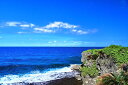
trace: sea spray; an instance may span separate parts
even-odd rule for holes
[[[75,73],[69,68],[71,67],[62,67],[64,68],[49,69],[49,71],[45,71],[42,73],[39,71],[32,71],[31,73],[22,75],[5,75],[5,76],[0,78],[0,84],[6,85],[10,84],[8,85],[11,85],[11,83],[17,83],[22,82],[26,83],[41,82],[45,82],[58,79],[65,78],[70,78],[75,76]]]

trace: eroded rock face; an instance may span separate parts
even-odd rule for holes
[[[86,52],[82,53],[82,55],[81,61],[82,63],[83,61],[82,66],[88,66],[88,67],[93,65],[95,61],[96,66],[99,71],[99,76],[106,73],[114,73],[118,70],[117,69],[116,63],[115,63],[113,58],[103,53],[99,54],[99,55],[96,60],[92,60],[91,58],[93,57],[92,53]],[[82,82],[83,80],[83,85],[95,85],[96,83],[96,77],[94,78],[88,77],[90,76],[84,76],[86,77],[81,76]]]
[[[101,75],[105,73],[114,73],[118,70],[117,69],[116,63],[115,63],[113,58],[107,55],[102,53],[103,54],[99,54],[99,55],[95,61],[96,61],[96,65],[98,70],[99,70],[99,72]],[[93,57],[92,54],[93,53],[86,52],[88,53],[84,52],[86,53],[82,53],[82,56],[81,61],[82,61],[84,66],[92,66],[94,63],[95,62],[90,59],[88,59],[90,56]],[[87,63],[84,63],[85,62]]]
[[[89,59],[89,57],[93,56],[91,54],[93,53],[87,52],[86,53],[82,53],[82,58],[81,59],[82,65],[87,66],[92,66],[93,64],[92,60]]]
[[[86,61],[87,63],[87,56],[91,56],[92,53],[88,52],[83,53],[80,55],[82,55],[81,62],[85,63],[84,62]]]
[[[105,55],[103,55],[99,56],[96,60],[96,64],[99,71],[100,75],[107,73],[115,73],[117,71],[117,67],[115,63],[113,58],[109,56]]]

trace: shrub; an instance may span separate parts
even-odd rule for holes
[[[91,59],[96,60],[96,58],[100,55],[97,53],[103,49],[90,49],[92,50],[83,51],[83,53],[86,52],[91,53],[90,57],[91,55]],[[87,57],[88,57],[88,56],[87,55]]]
[[[124,72],[120,72],[119,74],[114,74],[111,76],[107,76],[101,79],[99,77],[97,80],[97,85],[128,85],[128,73]],[[101,75],[100,77],[102,77]]]
[[[82,76],[90,75],[88,76],[93,77],[97,76],[99,71],[98,70],[96,67],[96,64],[95,64],[90,67],[81,67],[80,72],[81,70]]]

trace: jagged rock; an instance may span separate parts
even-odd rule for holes
[[[71,71],[72,69],[75,73],[75,78],[78,80],[82,80],[80,73],[80,71],[81,65],[76,64],[72,64],[71,66],[70,64]]]
[[[79,70],[80,69],[80,65],[76,64],[71,64],[73,65],[70,65],[71,70]]]
[[[78,80],[82,80],[82,78],[80,74],[79,74],[74,77]]]
[[[83,63],[88,60],[87,57],[87,56],[91,56],[92,53],[88,52],[84,52],[86,53],[82,53],[81,63],[82,61]]]
[[[95,78],[91,78],[90,76],[85,76],[87,77],[82,77],[83,84],[81,85],[95,85],[96,83],[95,79],[96,80]]]
[[[81,62],[83,62],[82,66],[84,66],[91,67],[94,63],[95,62],[96,62],[96,66],[99,71],[99,76],[106,73],[114,73],[118,70],[117,69],[116,63],[115,63],[113,58],[108,55],[105,54],[101,52],[97,58],[98,59],[94,60],[90,59],[94,56],[91,55],[93,54],[88,52],[83,52],[82,55]],[[90,76],[84,76],[86,77],[81,76],[82,82],[83,80],[83,85],[95,85],[96,83],[96,77],[94,78],[88,77]]]
[[[117,69],[116,63],[115,63],[113,58],[103,53],[100,53],[100,54],[96,60],[95,59],[97,68],[99,71],[99,72],[101,75],[105,73],[114,73],[118,70]],[[87,52],[83,52],[85,53],[82,53],[82,56],[81,61],[83,62],[87,62],[82,64],[84,65],[82,66],[88,66],[88,67],[93,65],[94,63],[94,61],[90,59],[88,59],[88,56],[91,56],[91,53]]]
[[[100,74],[103,75],[101,74],[110,73],[114,73],[118,70],[117,69],[116,63],[115,63],[113,58],[104,54],[105,55],[100,55],[96,60],[96,64]]]
[[[84,53],[82,53],[82,56],[81,61],[83,64],[81,65],[86,66],[92,66],[93,65],[93,61],[88,58],[88,56],[93,56],[91,54],[93,53],[87,52]]]

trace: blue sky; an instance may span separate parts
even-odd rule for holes
[[[97,46],[95,47],[103,46],[107,46],[113,44],[119,45],[128,46],[128,0],[0,0],[0,46],[67,46],[84,47],[82,46],[88,47]]]

